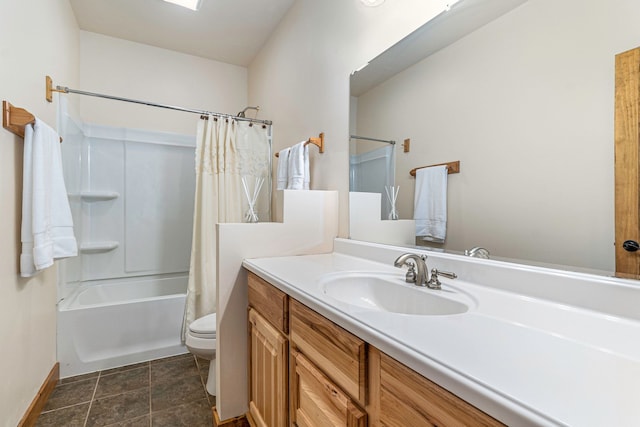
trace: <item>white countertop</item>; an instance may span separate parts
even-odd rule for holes
[[[374,272],[404,278],[405,271],[392,267],[393,257],[385,264],[338,253],[328,254],[244,260],[244,267],[356,335],[494,417],[511,426],[543,425],[600,426],[640,426],[640,324],[637,320],[506,291],[465,281],[464,276],[454,280],[441,278],[443,289],[465,294],[473,301],[471,309],[464,314],[427,316],[407,315],[363,309],[327,297],[322,291],[320,280],[328,274],[347,271]],[[420,288],[397,281],[402,286],[409,286],[424,292],[444,292]]]

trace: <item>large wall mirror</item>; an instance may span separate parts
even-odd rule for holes
[[[616,28],[615,19],[626,21],[630,10],[574,1],[530,0],[462,0],[351,75],[351,134],[368,138],[396,141],[396,145],[366,140],[350,140],[351,157],[373,151],[394,149],[378,175],[389,174],[389,161],[393,160],[393,184],[399,186],[398,209],[400,218],[413,218],[415,179],[408,174],[412,168],[460,160],[460,172],[448,177],[447,203],[448,209],[446,240],[436,248],[457,252],[477,246],[487,247],[492,257],[606,273],[614,272],[614,160],[613,155],[614,55],[640,44],[640,29]],[[405,154],[401,142],[411,139],[410,151]]]

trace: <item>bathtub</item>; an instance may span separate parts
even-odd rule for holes
[[[181,342],[181,330],[186,294],[188,275],[181,274],[158,277],[144,277],[84,282],[66,298],[58,303],[58,324],[57,329],[58,359],[62,378],[188,352]]]

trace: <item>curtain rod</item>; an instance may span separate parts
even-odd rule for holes
[[[272,125],[272,121],[268,120],[253,119],[244,117],[236,116],[229,114],[217,113],[204,110],[191,109],[182,107],[156,103],[120,97],[72,89],[58,85],[54,88],[50,77],[46,75],[46,97],[47,101],[52,102],[52,92],[71,93],[102,98],[133,103],[144,105],[180,111],[204,115],[210,115],[235,119],[241,121],[246,121],[264,124],[267,125]]]
[[[352,139],[356,139],[363,140],[373,141],[391,144],[391,145],[395,145],[396,143],[395,141],[391,140],[386,140],[368,137],[358,136],[354,135],[350,135],[351,140]]]

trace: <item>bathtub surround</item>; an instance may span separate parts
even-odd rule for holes
[[[218,345],[217,364],[217,402],[216,407],[219,418],[224,421],[247,413],[247,335],[247,304],[246,273],[241,267],[243,259],[264,256],[324,253],[331,252],[333,245],[333,237],[338,233],[338,194],[334,191],[305,191],[283,190],[283,223],[231,224],[218,224],[217,245],[226,249],[218,252],[218,293],[217,334]]]
[[[80,256],[61,262],[58,291],[57,353],[62,378],[187,352],[180,338],[187,284],[192,227],[193,189],[195,185],[194,160],[194,138],[190,136],[89,124],[72,117],[65,97],[60,100],[60,128],[64,138],[63,155],[65,178],[68,185],[70,203],[80,245]]]
[[[70,195],[70,203],[80,247],[80,258],[69,260],[62,283],[159,274],[188,272],[191,241],[194,192],[195,185],[194,158],[195,139],[188,135],[84,123],[70,112],[65,98],[60,100],[60,129],[65,142],[62,149],[65,179]],[[60,298],[66,297],[66,292],[61,292]]]

